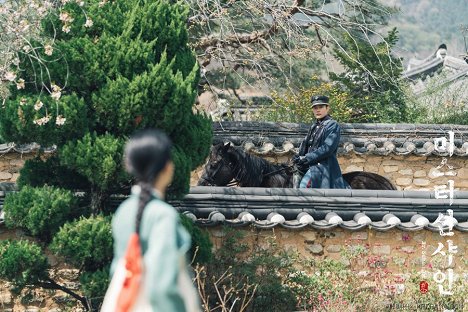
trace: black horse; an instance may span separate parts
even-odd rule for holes
[[[245,153],[243,149],[226,144],[221,143],[212,147],[208,162],[200,179],[197,185],[227,186],[234,182],[234,183],[242,187],[270,187],[293,188],[293,184],[295,168],[286,164],[273,164],[259,157]],[[352,189],[389,190],[396,190],[396,187],[386,178],[374,173],[358,171],[343,174],[343,178],[348,182]]]

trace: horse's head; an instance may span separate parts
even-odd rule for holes
[[[212,147],[208,161],[205,166],[203,174],[198,182],[198,185],[202,185],[221,186],[226,186],[235,176],[234,170],[235,168],[235,159],[232,152],[233,147],[229,143],[225,144],[221,143]]]

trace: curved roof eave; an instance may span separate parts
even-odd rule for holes
[[[196,187],[192,187],[189,194],[182,200],[170,202],[173,206],[199,224],[205,226],[211,226],[223,224],[234,226],[253,225],[260,228],[269,228],[277,226],[288,228],[298,228],[309,227],[326,230],[338,227],[353,231],[369,227],[378,231],[385,231],[395,228],[407,231],[428,230],[438,232],[439,228],[434,222],[441,213],[446,215],[448,208],[453,211],[453,218],[454,229],[468,233],[468,192],[456,192],[451,205],[448,199],[436,199],[434,192],[424,191],[393,191],[326,189],[297,189],[261,188]]]

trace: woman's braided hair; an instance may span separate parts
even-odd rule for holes
[[[141,189],[139,200],[136,222],[136,232],[139,234],[142,215],[145,207],[152,198],[152,190],[156,179],[171,157],[172,142],[163,132],[155,129],[149,129],[140,131],[131,137],[125,147],[125,162],[127,171],[135,177]]]

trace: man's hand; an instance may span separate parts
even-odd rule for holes
[[[298,165],[309,165],[309,163],[308,159],[304,156],[300,156],[298,161],[297,164]]]
[[[291,161],[295,164],[299,164],[298,163],[300,159],[300,156],[298,155],[294,155],[291,160],[293,160]]]

